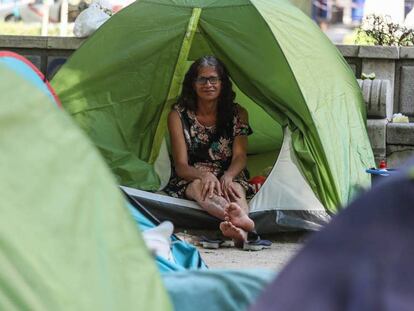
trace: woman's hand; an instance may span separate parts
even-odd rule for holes
[[[220,179],[221,189],[227,201],[232,202],[230,201],[234,201],[234,199],[241,198],[241,195],[234,186],[233,178],[230,174],[226,173],[224,173]]]
[[[204,201],[208,195],[209,198],[212,198],[215,191],[218,195],[222,196],[223,194],[221,188],[220,183],[216,176],[212,173],[210,172],[203,172],[201,176],[202,190],[201,194],[202,196],[202,200]]]

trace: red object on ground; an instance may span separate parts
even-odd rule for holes
[[[266,177],[264,176],[255,176],[249,180],[249,183],[254,187],[254,191],[256,194],[264,183],[266,179]]]
[[[386,169],[387,167],[386,161],[385,160],[381,160],[379,164],[379,169]]]

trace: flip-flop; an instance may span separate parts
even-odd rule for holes
[[[249,232],[247,236],[247,240],[243,244],[243,250],[250,251],[259,251],[264,249],[268,249],[272,246],[272,242],[268,240],[262,240],[259,235],[255,232]]]
[[[218,239],[211,239],[205,236],[201,236],[200,239],[200,243],[203,248],[208,249],[218,249],[223,241],[224,240]]]
[[[232,240],[223,240],[223,241],[220,245],[220,247],[227,248],[234,247],[235,245],[234,241]]]
[[[203,248],[208,249],[217,249],[221,247],[232,247],[234,246],[234,242],[230,240],[214,239],[210,239],[204,236],[203,235],[200,239],[200,243]]]

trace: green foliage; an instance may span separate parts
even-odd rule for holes
[[[376,74],[373,72],[369,74],[363,73],[361,75],[361,79],[364,80],[368,80],[366,79],[373,80],[376,78]]]
[[[360,27],[358,28],[355,43],[358,44],[362,44],[386,46],[410,46],[414,45],[414,30],[394,22],[387,16],[371,14],[364,19]]]
[[[364,33],[358,31],[358,29],[355,29],[352,33],[348,34],[343,38],[343,42],[341,43],[348,45],[356,45],[354,44],[361,45],[375,45],[374,41]]]
[[[354,44],[363,45],[376,45],[376,41],[364,32],[360,31],[360,29],[357,29],[354,35]]]

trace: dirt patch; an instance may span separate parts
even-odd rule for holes
[[[234,247],[229,248],[209,249],[203,249],[199,243],[200,237],[204,235],[210,238],[215,238],[219,237],[219,233],[214,231],[181,231],[177,233],[180,238],[197,246],[203,259],[210,268],[242,269],[261,268],[270,269],[276,271],[280,271],[288,262],[302,247],[309,235],[303,232],[285,233],[270,236],[262,237],[271,240],[273,243],[270,249],[255,252],[242,250]]]

